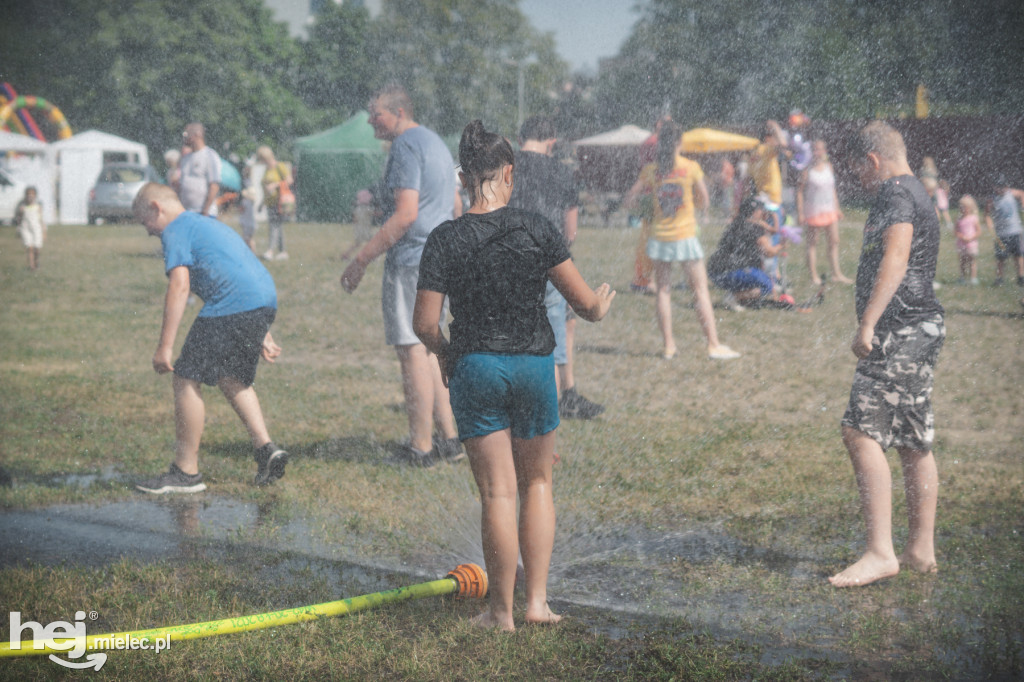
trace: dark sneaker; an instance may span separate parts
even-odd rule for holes
[[[202,481],[202,475],[198,473],[194,475],[185,474],[173,462],[169,468],[168,472],[152,479],[136,483],[135,487],[140,491],[152,494],[181,493],[194,493],[204,491],[207,487]]]
[[[1024,287],[1024,276],[1018,276],[1016,280],[1017,286],[1022,287]]]
[[[604,406],[593,402],[578,393],[574,387],[565,390],[559,404],[559,413],[562,418],[571,419],[592,419],[603,413],[605,410]]]
[[[399,449],[397,454],[393,460],[398,463],[410,466],[422,468],[430,468],[436,465],[438,461],[433,451],[422,451],[408,444],[402,444]]]
[[[289,458],[289,453],[272,442],[270,442],[255,450],[254,455],[258,468],[254,482],[258,486],[267,485],[283,477],[285,472],[285,467]]]
[[[441,460],[450,463],[457,462],[467,458],[462,445],[458,438],[454,438],[448,439],[435,437],[433,443],[433,452],[436,457]]]

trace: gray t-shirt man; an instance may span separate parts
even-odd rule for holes
[[[418,211],[417,218],[402,237],[387,251],[385,266],[418,266],[428,236],[433,229],[443,222],[452,218],[454,207],[454,163],[448,148],[437,134],[420,124],[407,130],[393,140],[386,166],[384,178],[387,191],[382,198],[385,220],[395,212],[394,192],[400,188],[418,191]]]
[[[201,212],[211,183],[221,183],[221,158],[211,147],[205,146],[198,150],[194,151],[182,158],[180,165],[180,176],[179,197],[186,210]],[[210,207],[209,215],[217,216],[217,206],[215,201]]]

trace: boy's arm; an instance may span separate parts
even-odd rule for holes
[[[184,266],[179,266],[172,269],[168,274],[168,283],[163,314],[163,320],[158,345],[152,360],[153,368],[158,374],[162,374],[173,371],[172,358],[173,347],[178,327],[183,317],[190,290],[190,278],[188,268]]]
[[[888,227],[883,238],[884,252],[875,282],[855,336],[851,348],[856,357],[863,358],[871,353],[875,326],[902,282],[907,270],[913,234],[913,225],[909,223],[896,223]]]

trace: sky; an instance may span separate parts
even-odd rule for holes
[[[519,0],[519,7],[536,28],[544,32],[554,32],[557,50],[560,56],[567,61],[573,71],[584,70],[596,75],[598,59],[615,55],[629,34],[638,17],[634,9],[637,0]]]

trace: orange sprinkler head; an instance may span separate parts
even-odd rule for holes
[[[458,586],[457,598],[482,598],[487,594],[488,584],[486,572],[475,563],[461,564],[448,573],[448,577],[454,579]]]

